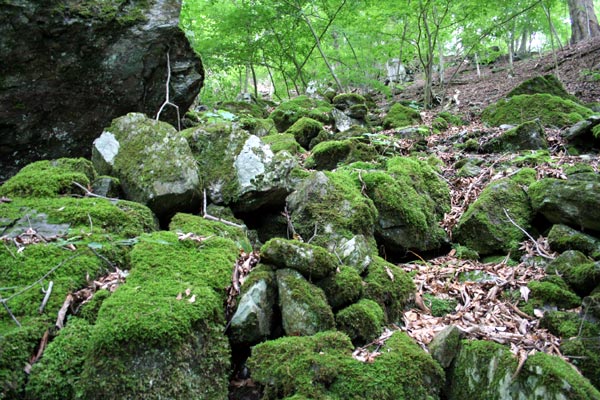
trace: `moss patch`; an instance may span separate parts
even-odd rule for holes
[[[395,129],[418,124],[421,122],[421,118],[420,114],[417,110],[403,105],[399,103],[394,103],[391,107],[383,121],[383,127],[386,129]]]
[[[351,303],[357,300],[362,293],[362,280],[359,274],[355,268],[341,265],[336,273],[318,282],[316,285],[323,289],[329,303],[334,310],[338,309]]]
[[[572,125],[592,115],[593,111],[570,100],[566,100],[559,97],[548,94],[534,94],[532,95],[518,95],[514,96],[509,99],[500,101],[487,107],[482,114],[482,120],[487,123],[493,126],[498,126],[504,124],[512,124],[517,125],[538,118],[543,126],[550,126],[560,128]]]
[[[304,151],[296,140],[293,134],[289,133],[277,133],[262,137],[263,142],[269,145],[272,151],[275,153],[282,151],[287,151],[291,154],[295,155]]]
[[[284,132],[302,117],[308,117],[323,123],[328,123],[332,122],[331,112],[333,108],[332,105],[324,101],[312,99],[307,96],[299,96],[295,98],[281,103],[270,115],[274,122],[279,132]]]
[[[333,274],[336,270],[339,263],[335,257],[324,248],[297,241],[274,238],[265,243],[261,249],[261,256],[264,262],[271,264],[279,268],[286,268],[293,269],[301,273],[310,281],[317,281]]]
[[[342,163],[350,163],[358,161],[369,161],[377,158],[378,154],[373,147],[358,140],[352,139],[347,139],[340,141],[335,140],[322,142],[318,144],[313,148],[311,154],[304,164],[308,168],[312,168],[322,170],[329,170],[333,169]]]
[[[382,330],[384,323],[384,314],[382,309],[376,302],[366,299],[362,300],[343,309],[336,314],[336,325],[338,329],[348,335],[352,341],[354,345],[360,346],[370,342],[379,336]]]

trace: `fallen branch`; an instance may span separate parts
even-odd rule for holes
[[[156,116],[156,121],[158,121],[161,113],[166,105],[169,105],[175,108],[177,115],[178,131],[181,131],[180,118],[179,107],[170,101],[170,90],[169,90],[171,75],[170,60],[170,56],[167,50],[167,70],[166,93],[166,97],[165,101],[161,106]]]
[[[73,301],[73,296],[69,293],[66,298],[61,308],[58,313],[57,320],[55,325],[58,329],[62,329],[64,327],[64,323],[66,316],[66,314],[69,308]]]
[[[110,198],[96,194],[93,193],[85,187],[77,182],[73,181],[72,184],[73,184],[81,189],[85,192],[85,197],[92,197],[106,199],[112,201],[117,201],[120,199],[114,198]]]
[[[19,321],[16,318],[6,303],[7,299],[3,299],[0,295],[0,301],[8,313],[9,315],[19,328],[21,325]]]
[[[53,281],[50,281],[48,285],[48,287],[45,291],[42,287],[42,292],[45,293],[44,299],[43,300],[38,310],[40,314],[42,314],[47,303],[51,294],[53,287]]]
[[[204,189],[203,196],[203,218],[210,220],[216,221],[231,226],[242,229],[243,229],[247,228],[243,225],[237,224],[208,214],[207,211],[207,202],[206,189]]]
[[[553,260],[554,258],[546,253],[545,251],[540,248],[536,240],[524,229],[517,224],[510,216],[507,210],[508,209],[503,208],[504,213],[510,222],[528,237],[533,243],[539,255],[547,259]]]

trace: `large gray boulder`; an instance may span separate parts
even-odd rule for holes
[[[245,212],[252,211],[266,205],[281,205],[288,194],[292,191],[293,181],[290,173],[298,164],[296,158],[286,151],[273,152],[270,144],[266,143],[260,138],[232,124],[223,123],[185,129],[181,134],[187,139],[199,167],[202,185],[211,201],[216,204],[229,206],[232,210]]]
[[[71,156],[90,156],[90,144],[114,118],[133,111],[154,115],[165,100],[165,85],[167,77],[167,51],[170,56],[171,71],[170,90],[170,101],[184,110],[188,108],[201,88],[204,74],[200,60],[191,48],[184,34],[178,27],[181,0],[93,0],[84,2],[73,0],[14,0],[0,2],[0,125],[0,180],[12,175],[21,167],[35,160]],[[176,120],[174,109],[170,106],[160,117],[174,124]]]
[[[105,129],[101,136],[94,141],[92,160],[95,167],[100,174],[111,175],[119,178],[127,199],[147,205],[158,217],[171,216],[180,211],[194,211],[200,208],[199,178],[197,165],[186,140],[169,123],[153,120],[140,113],[131,113],[114,120],[111,126]]]

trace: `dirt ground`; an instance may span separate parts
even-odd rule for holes
[[[498,100],[520,83],[532,77],[553,73],[557,75],[569,93],[573,94],[585,103],[600,102],[600,80],[595,80],[585,72],[593,71],[600,77],[600,37],[566,47],[556,52],[556,57],[551,53],[515,62],[513,72],[509,70],[508,62],[497,62],[480,67],[481,74],[479,78],[474,63],[460,65],[456,73],[457,67],[448,68],[445,74],[445,80],[450,83],[441,88],[438,84],[434,88],[434,93],[439,94],[444,93],[448,96],[456,95],[458,90],[459,111],[468,115],[470,111],[477,111]],[[422,100],[423,81],[417,80],[400,94],[400,99]]]

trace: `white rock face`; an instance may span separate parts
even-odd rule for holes
[[[120,145],[113,133],[106,131],[104,131],[101,136],[94,140],[93,145],[93,156],[98,160],[94,160],[95,163],[102,165],[101,170],[103,171],[97,171],[102,174],[110,174],[114,163],[115,158],[119,151]]]
[[[266,166],[272,162],[274,154],[268,145],[264,143],[256,135],[251,135],[246,141],[241,152],[239,153],[234,162],[241,191],[243,193],[256,189],[255,180],[260,176],[265,174]]]

